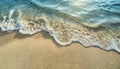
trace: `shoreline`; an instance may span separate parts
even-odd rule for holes
[[[72,40],[68,43],[62,45],[58,40],[57,42],[57,37],[55,40],[55,36],[51,36],[49,32],[45,31],[35,32],[37,33],[31,34],[23,34],[18,31],[19,30],[14,30],[10,32],[5,31],[1,31],[0,29],[0,36],[9,35],[10,34],[14,34],[13,37],[14,35],[13,39],[18,38],[16,39],[20,39],[29,38],[33,36],[34,38],[34,35],[39,34],[43,36],[41,37],[46,39],[47,36],[47,39],[53,40],[52,41],[56,46],[63,47],[71,46],[73,44],[79,44],[79,45],[84,47],[85,48],[89,48],[93,47],[94,48],[98,48],[102,50],[107,52],[112,51],[117,53],[120,54],[118,51],[112,49],[110,50],[106,50],[98,46],[86,46],[82,45],[79,41],[75,40],[77,41],[72,41]],[[11,37],[11,39],[12,39],[12,38]]]

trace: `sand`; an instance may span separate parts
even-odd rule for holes
[[[35,34],[31,36],[19,34],[19,33],[15,31],[8,34],[9,33],[4,32],[0,32],[0,69],[120,69],[120,54],[117,53],[113,51],[108,51],[102,50],[99,48],[92,47],[88,48],[84,48],[83,46],[78,43],[74,43],[68,46],[63,47],[54,42],[54,41],[47,33],[43,32]]]

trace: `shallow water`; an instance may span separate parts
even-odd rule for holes
[[[0,1],[0,26],[2,31],[7,31],[9,32],[15,30],[19,30],[20,33],[25,34],[29,34],[31,35],[37,32],[43,31],[47,31],[56,41],[57,42],[62,45],[67,45],[72,43],[73,42],[79,42],[86,47],[92,46],[96,46],[106,50],[114,50],[120,53],[120,0],[76,0],[72,1],[74,0],[2,0],[4,1]]]

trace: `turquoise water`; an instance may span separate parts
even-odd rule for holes
[[[120,53],[120,0],[1,0],[0,3],[0,27],[2,31],[6,31],[10,32],[14,30],[18,30],[20,33],[25,34],[29,34],[31,35],[38,32],[43,31],[47,31],[56,41],[57,42],[62,45],[67,45],[72,43],[73,42],[78,42],[82,44],[83,46],[87,47],[92,46],[96,46],[106,50],[114,50]]]

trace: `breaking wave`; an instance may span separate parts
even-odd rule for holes
[[[38,32],[43,31],[49,32],[49,35],[53,37],[56,41],[58,43],[61,45],[67,45],[72,43],[73,42],[78,42],[82,44],[83,46],[87,47],[92,46],[96,46],[101,48],[105,50],[114,50],[120,53],[120,1],[116,0],[100,0],[102,1],[96,0],[78,0],[74,1],[70,0],[28,0],[30,1],[24,0],[5,0],[0,2],[0,27],[2,31],[7,31],[9,32],[15,30],[19,30],[20,33],[25,34],[29,34],[31,35]]]

